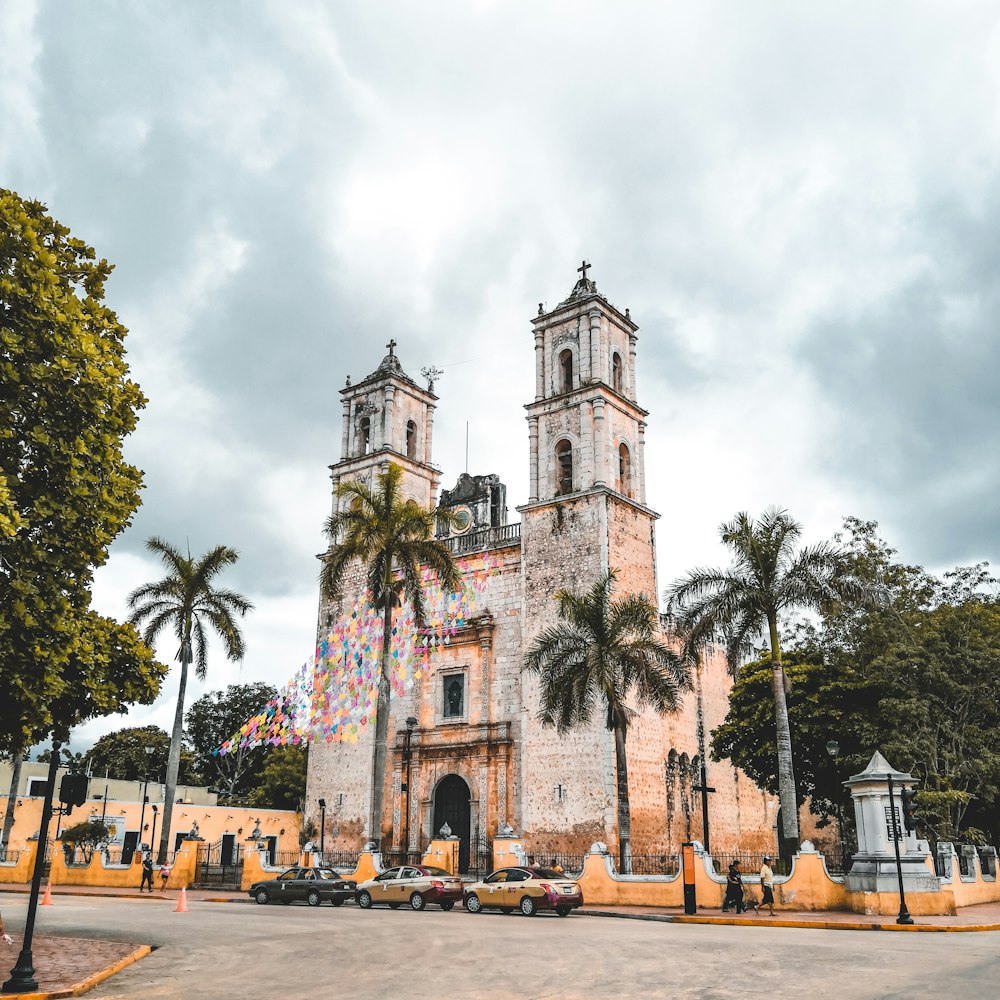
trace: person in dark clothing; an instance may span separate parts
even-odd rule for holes
[[[744,898],[744,890],[738,860],[734,860],[730,865],[728,870],[726,891],[722,908],[722,912],[728,912],[730,906],[734,906],[737,913],[741,913],[745,911]]]
[[[154,867],[152,862],[151,855],[147,853],[144,857],[142,863],[142,877],[140,887],[140,894],[148,883],[149,893],[153,893],[153,881]]]

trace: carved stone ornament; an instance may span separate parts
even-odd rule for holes
[[[510,839],[516,836],[514,829],[509,823],[504,822],[499,826],[497,836],[500,838]]]
[[[439,837],[442,839],[449,839],[452,835],[452,831],[450,827],[446,821],[439,831]]]

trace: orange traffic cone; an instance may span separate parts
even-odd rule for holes
[[[186,888],[182,887],[180,893],[175,911],[176,912],[188,912],[188,908],[186,900]]]
[[[51,884],[47,882],[43,898],[40,905],[45,906],[53,906],[52,897]]]

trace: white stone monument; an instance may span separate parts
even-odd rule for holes
[[[913,787],[916,781],[912,775],[894,770],[880,752],[876,751],[865,770],[843,782],[850,790],[854,804],[859,847],[850,872],[844,877],[847,891],[884,892],[895,893],[899,890],[896,856],[893,841],[893,826],[889,802],[888,777],[893,779],[893,802],[896,814],[896,828],[899,834],[900,867],[905,892],[941,892],[940,881],[928,865],[929,849],[926,841],[917,839],[915,834],[904,829],[900,794],[903,789]]]

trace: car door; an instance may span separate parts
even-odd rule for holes
[[[396,900],[394,893],[400,870],[399,868],[393,868],[385,871],[376,877],[376,884],[371,893],[373,902],[385,904]]]
[[[301,869],[295,881],[293,889],[295,900],[304,900],[310,888],[314,886],[315,882],[314,872],[310,869]]]
[[[516,908],[519,905],[521,897],[525,888],[524,884],[530,877],[528,872],[522,869],[516,868],[508,870],[507,878],[505,884],[504,901],[503,905]]]
[[[417,886],[417,882],[423,877],[421,872],[414,868],[410,867],[403,867],[400,872],[400,876],[396,883],[394,901],[401,902],[408,902],[411,894]]]
[[[277,892],[275,894],[278,900],[284,903],[290,902],[295,898],[296,890],[296,883],[299,872],[299,868],[293,868],[284,872],[275,880]]]
[[[499,907],[507,905],[504,897],[507,887],[508,870],[500,870],[491,874],[484,880],[485,892],[481,894],[480,901],[484,907]]]

